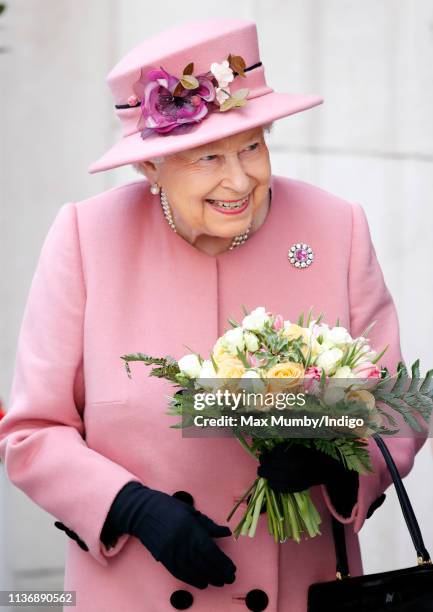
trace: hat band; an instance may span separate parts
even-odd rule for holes
[[[115,105],[116,110],[117,109],[128,109],[138,107],[141,105],[141,101],[139,100],[134,104],[123,104]],[[247,72],[259,67],[262,66],[262,62],[258,62],[252,66],[244,68],[244,72]],[[239,72],[233,71],[234,76],[238,76]]]
[[[274,90],[268,86],[265,79],[264,68],[261,61],[244,69],[248,74],[243,78],[231,83],[231,92],[233,93],[238,89],[245,87],[249,90],[246,100],[260,97],[273,92]],[[124,137],[130,136],[141,131],[138,127],[138,123],[141,113],[141,101],[133,105],[115,105],[116,110],[116,114],[121,123],[122,135]]]

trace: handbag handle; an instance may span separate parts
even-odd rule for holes
[[[407,527],[417,554],[418,565],[428,564],[432,564],[429,553],[425,547],[422,535],[413,509],[406,490],[394,461],[390,452],[384,441],[378,433],[372,435],[382,454],[392,478]],[[349,576],[349,572],[344,529],[344,525],[332,516],[332,526],[336,557],[336,574],[338,579]]]

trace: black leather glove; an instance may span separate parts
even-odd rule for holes
[[[345,517],[349,517],[357,500],[359,481],[358,473],[352,470],[347,470],[341,462],[318,450],[314,446],[308,447],[301,444],[292,444],[287,448],[287,443],[280,443],[271,450],[266,450],[260,454],[259,459],[258,475],[267,479],[269,485],[275,492],[297,492],[305,490],[312,486],[322,484],[326,485],[329,496],[338,513]]]
[[[137,482],[130,482],[125,485],[117,495],[110,509],[100,536],[101,541],[109,548],[123,532],[136,536],[151,553],[156,560],[161,562],[174,577],[200,589],[206,588],[208,584],[219,586],[234,583],[236,567],[229,557],[222,552],[212,539],[232,535],[228,527],[219,525],[187,503],[160,491],[152,489]]]

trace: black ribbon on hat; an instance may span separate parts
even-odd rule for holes
[[[124,109],[135,108],[141,105],[141,101],[138,101],[137,103],[133,105],[125,104],[115,105],[116,110],[117,109]],[[247,72],[252,70],[262,65],[262,61],[257,63],[252,65],[253,66],[246,67],[243,71],[243,72]],[[238,72],[234,71],[233,70],[234,77],[238,76],[239,74]]]

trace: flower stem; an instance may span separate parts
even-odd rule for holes
[[[230,520],[236,510],[243,501],[246,497],[247,498],[250,493],[254,488],[256,485],[258,479],[257,478],[251,486],[238,501],[235,505],[226,519],[228,521]]]
[[[251,525],[248,533],[249,537],[254,537],[256,530],[258,521],[260,514],[260,510],[261,510],[266,487],[267,484],[265,478],[260,478],[258,482],[257,489],[261,486],[260,492],[258,494],[255,502]]]
[[[241,535],[255,536],[260,513],[264,503],[266,508],[268,532],[272,535],[277,543],[282,543],[288,539],[292,539],[299,543],[301,539],[301,534],[306,533],[311,538],[321,534],[319,527],[322,519],[311,498],[309,490],[292,493],[277,493],[272,490],[265,478],[257,477],[252,485],[237,503],[230,513],[229,519],[243,500],[251,493],[245,513],[234,530],[235,540]]]

